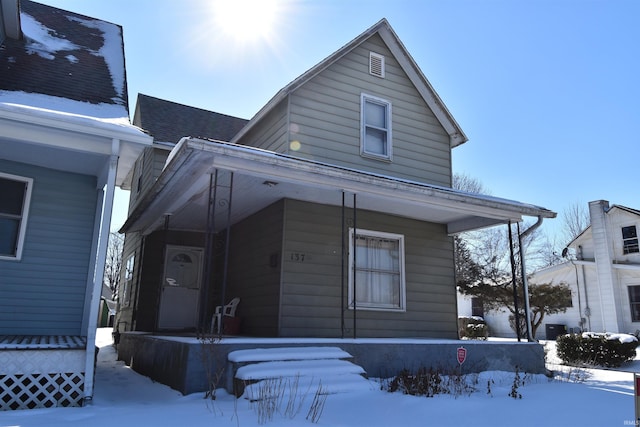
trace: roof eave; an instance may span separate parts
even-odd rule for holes
[[[448,234],[455,234],[466,231],[519,220],[524,216],[554,218],[557,214],[544,208],[503,199],[466,193],[447,188],[406,181],[328,165],[248,147],[188,138],[184,138],[175,148],[159,178],[122,227],[121,232],[138,231],[148,227],[167,210],[166,204],[177,197],[182,197],[180,185],[190,186],[192,180],[216,169],[234,171],[275,180],[293,182],[313,188],[325,188],[421,206],[435,207],[447,211],[468,215],[468,219],[448,222],[447,227]]]

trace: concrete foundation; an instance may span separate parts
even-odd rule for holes
[[[352,362],[363,367],[370,378],[388,378],[396,375],[403,369],[416,370],[421,367],[438,369],[445,373],[460,369],[462,373],[475,373],[485,371],[518,371],[536,374],[546,374],[543,345],[533,342],[510,342],[500,341],[404,339],[305,339],[225,337],[221,340],[200,340],[194,337],[161,336],[136,332],[122,333],[117,349],[118,357],[137,372],[185,394],[208,391],[208,378],[218,377],[217,385],[232,393],[234,371],[232,364],[227,362],[228,353],[235,350],[280,347],[325,346],[339,347],[353,356]],[[458,361],[458,350],[461,346],[466,350],[466,358],[461,366]]]

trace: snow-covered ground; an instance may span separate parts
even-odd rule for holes
[[[514,373],[486,372],[478,376],[477,391],[469,396],[439,395],[433,398],[417,397],[380,391],[380,379],[371,379],[370,390],[328,395],[319,417],[318,426],[511,426],[600,426],[616,426],[635,425],[633,372],[640,372],[640,358],[617,370],[580,370],[555,366],[563,372],[563,379],[550,380],[543,376],[526,377],[525,385],[518,388],[521,399],[509,397],[514,379]],[[110,329],[99,329],[97,343],[100,348],[96,373],[95,395],[92,405],[81,408],[57,408],[0,412],[0,426],[38,427],[87,426],[95,427],[160,426],[219,426],[250,427],[259,425],[274,426],[315,425],[306,418],[313,401],[314,391],[299,394],[299,399],[305,398],[299,408],[286,413],[284,406],[269,420],[265,419],[264,408],[220,391],[216,401],[205,400],[202,393],[183,396],[178,392],[138,374],[116,360],[116,354],[111,342]],[[548,361],[554,362],[553,350],[548,354]],[[490,394],[486,385],[492,380]]]

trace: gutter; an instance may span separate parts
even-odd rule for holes
[[[11,104],[4,104],[0,103],[0,118],[23,123],[30,125],[35,125],[103,137],[110,139],[117,138],[123,141],[137,143],[145,145],[151,145],[152,138],[136,126],[124,122],[116,122],[117,119],[101,118],[96,118],[69,113],[61,113],[50,110],[40,109]]]

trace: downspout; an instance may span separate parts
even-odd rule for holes
[[[584,329],[584,327],[582,315],[582,304],[581,300],[580,283],[578,271],[578,267],[575,263],[573,259],[569,259],[571,263],[574,268],[576,280],[576,284],[578,296],[579,321],[578,324],[579,324],[581,329]]]
[[[97,250],[97,258],[93,275],[93,287],[89,309],[89,316],[87,330],[87,339],[85,357],[85,370],[84,403],[87,404],[92,401],[93,396],[95,365],[96,358],[95,345],[99,305],[107,250],[115,190],[116,176],[120,147],[120,140],[114,138],[112,141],[112,153],[109,162],[109,166],[106,187],[106,192],[101,212],[96,211],[96,221],[100,221],[101,216],[101,222]]]
[[[526,324],[527,340],[530,341],[535,341],[534,340],[531,334],[531,319],[529,295],[528,283],[526,271],[524,250],[523,243],[524,238],[534,231],[542,224],[543,220],[542,216],[538,216],[537,222],[527,229],[518,235],[521,258],[521,267],[522,273],[524,298],[525,308]]]
[[[586,273],[584,264],[582,264],[581,267],[585,297],[585,315],[587,319],[588,325],[588,330],[590,331],[592,330],[590,317],[591,315],[591,311],[589,303],[588,292],[586,277]],[[584,260],[583,252],[583,248],[580,244],[578,247],[578,260]]]

